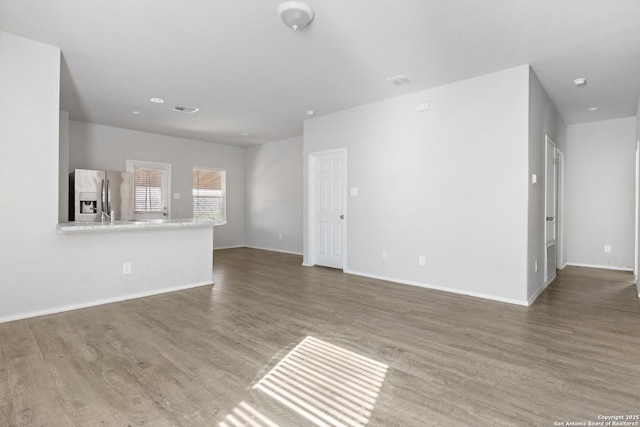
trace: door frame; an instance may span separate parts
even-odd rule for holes
[[[567,266],[564,255],[564,231],[565,227],[564,218],[564,167],[564,153],[556,146],[557,169],[556,172],[557,175],[556,180],[557,187],[556,191],[557,199],[556,203],[557,213],[557,229],[556,233],[557,255],[557,268],[561,270]]]
[[[316,223],[317,191],[317,181],[318,157],[331,154],[341,154],[343,163],[343,184],[342,201],[344,218],[342,222],[342,271],[346,271],[347,261],[347,225],[348,221],[347,208],[347,147],[342,148],[318,151],[308,153],[307,162],[308,167],[307,170],[307,225],[307,239],[309,251],[308,261],[306,265],[311,266],[316,265],[316,255],[317,233]]]
[[[558,258],[560,250],[560,218],[558,182],[558,148],[556,143],[547,135],[545,135],[544,162],[544,175],[545,179],[544,190],[544,220],[543,224],[544,246],[544,255],[543,284],[546,288],[556,277],[556,272],[550,275],[548,269],[549,260],[548,259],[548,251],[547,226],[546,219],[547,215],[548,187],[547,182],[548,172],[548,155],[547,151],[550,144],[555,149],[553,164],[555,179],[555,221],[556,225],[555,234],[555,264],[557,270],[558,264]]]
[[[639,275],[640,261],[640,209],[640,140],[636,140],[635,175],[635,225],[634,248],[634,275],[637,283]],[[638,295],[640,298],[640,286],[637,285]]]

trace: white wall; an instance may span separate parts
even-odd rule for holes
[[[8,313],[12,313],[28,300],[41,298],[42,288],[57,285],[57,279],[50,268],[53,261],[49,256],[56,244],[56,225],[58,217],[58,131],[60,49],[0,32],[0,133],[0,223],[4,224],[1,231],[0,260],[0,319]]]
[[[61,235],[56,230],[59,213],[59,168],[60,154],[59,139],[61,133],[59,103],[60,50],[55,47],[0,32],[0,158],[0,221],[3,225],[0,236],[0,322],[146,294],[211,282],[211,229],[174,230],[122,233],[94,233],[79,235]],[[126,276],[121,275],[122,261],[133,261],[133,274]]]
[[[302,160],[302,136],[277,142],[246,148],[245,230],[246,246],[302,254]],[[282,239],[278,238],[281,233]]]
[[[545,135],[551,137],[559,149],[566,154],[566,125],[537,78],[534,72],[530,69],[529,90],[529,170],[528,185],[529,191],[528,222],[529,226],[528,230],[527,291],[527,298],[531,304],[535,298],[544,288],[544,264],[546,247],[544,238],[545,226]],[[531,180],[532,173],[538,176],[538,184],[533,184]],[[538,272],[534,271],[536,261],[538,265]]]
[[[568,126],[567,134],[566,179],[565,213],[566,217],[566,256],[569,264],[624,269],[632,269],[634,265],[635,201],[635,175],[636,117],[619,119]],[[608,254],[603,250],[605,244],[612,245],[612,252]]]
[[[131,130],[75,121],[71,121],[69,126],[70,140],[70,171],[77,168],[115,170],[125,171],[126,159],[167,163],[171,164],[172,183],[171,217],[176,218],[193,218],[192,177],[192,168],[196,166],[226,169],[227,203],[227,224],[215,227],[214,247],[227,247],[244,245],[245,210],[244,205],[245,179],[245,148]],[[172,193],[180,193],[180,200],[174,200]]]
[[[348,187],[359,187],[359,195],[348,198],[347,272],[379,277],[523,304],[527,303],[528,163],[528,118],[529,66],[515,68],[307,120],[304,125],[305,173],[308,153],[335,148],[348,147]],[[431,111],[416,113],[416,103],[431,102]],[[304,249],[305,263],[309,262],[310,249],[305,238]],[[417,263],[419,255],[426,255],[428,265],[421,267]],[[383,250],[389,252],[387,261],[380,258]],[[305,181],[305,217],[307,198]],[[305,219],[304,230],[309,226]]]

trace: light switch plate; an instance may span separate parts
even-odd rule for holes
[[[358,196],[358,187],[351,187],[350,190],[350,195],[353,196]]]
[[[173,196],[174,200],[179,200],[180,198],[180,193],[174,193]]]

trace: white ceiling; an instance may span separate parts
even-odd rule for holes
[[[307,0],[317,15],[307,28],[294,32],[283,25],[276,13],[279,0],[0,0],[0,30],[59,46],[63,56],[61,106],[74,120],[236,145],[259,144],[301,135],[306,110],[313,109],[320,115],[528,63],[532,67],[568,125],[635,115],[640,95],[640,0]],[[407,86],[395,87],[384,79],[405,73],[415,81]],[[173,112],[172,107],[179,103],[202,109],[191,116]],[[586,76],[588,85],[576,88],[571,80]],[[165,104],[151,104],[150,97],[164,98]],[[586,110],[594,105],[601,108],[594,113]]]

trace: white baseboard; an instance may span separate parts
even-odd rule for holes
[[[214,247],[214,251],[217,250],[231,249],[242,248],[247,248],[261,250],[276,252],[289,254],[298,255],[302,256],[303,254],[300,252],[289,251],[271,248],[262,247],[249,245],[236,245],[234,246],[218,247]]]
[[[302,256],[303,254],[300,252],[289,251],[277,249],[262,247],[249,245],[245,245],[244,247],[253,249],[269,251],[283,253],[289,254],[298,255]]]
[[[75,304],[37,311],[2,317],[0,317],[0,323],[1,323],[53,314],[91,307],[106,304],[151,296],[166,293],[189,289],[202,286],[211,285],[215,282],[212,281],[208,281],[204,282],[200,282],[168,288],[123,296],[88,302],[87,303]]]
[[[524,306],[529,306],[528,301],[508,298],[474,292],[439,286],[436,286],[418,282],[371,274],[344,269],[344,273],[381,280],[402,284],[425,288],[457,294],[464,295],[496,301],[506,303]]]
[[[241,248],[245,247],[245,245],[234,245],[232,246],[215,247],[213,248],[214,252],[216,250],[230,249]]]
[[[583,267],[588,268],[605,269],[621,271],[628,271],[632,272],[633,271],[633,267],[624,267],[608,265],[587,264],[583,263],[566,263],[567,266]]]

